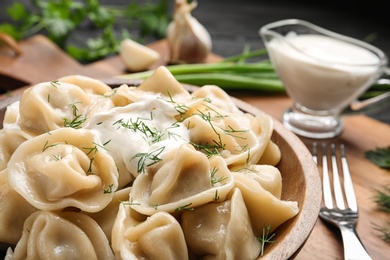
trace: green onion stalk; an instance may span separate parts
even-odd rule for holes
[[[265,48],[253,51],[245,51],[241,54],[226,58],[219,62],[203,64],[186,64],[168,65],[166,67],[179,82],[196,86],[211,85],[216,85],[226,90],[254,90],[262,92],[275,93],[284,93],[285,89],[273,66],[267,57],[267,52]],[[390,90],[390,84],[382,84],[380,85],[374,84],[362,95],[361,100],[379,95]],[[141,72],[121,75],[117,77],[124,79],[147,79],[155,70],[150,70]],[[256,58],[260,60],[256,62],[247,62],[251,58]]]
[[[268,59],[262,59],[261,61],[249,63],[246,60],[250,58],[261,57],[265,56],[267,53],[265,49],[248,52],[227,58],[219,62],[203,64],[186,64],[168,65],[166,67],[179,82],[196,86],[211,85],[216,85],[226,90],[255,90],[269,92],[273,92],[284,93],[284,87],[276,73],[272,65]],[[150,70],[141,72],[122,75],[118,78],[127,79],[147,79],[155,70]]]

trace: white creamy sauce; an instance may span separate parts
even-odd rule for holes
[[[133,174],[139,174],[139,162],[141,159],[141,153],[145,154],[145,166],[154,162],[152,157],[161,158],[167,152],[180,146],[181,144],[189,142],[189,136],[188,129],[181,123],[176,122],[173,117],[179,113],[174,108],[172,104],[163,99],[153,94],[142,96],[138,102],[122,107],[116,107],[102,113],[97,113],[91,117],[86,127],[96,132],[100,139],[101,143],[107,143],[105,147],[113,157],[116,162],[125,162],[125,166],[128,171]],[[118,165],[119,171],[124,170]]]
[[[362,47],[346,42],[325,36],[319,35],[297,35],[292,33],[282,39],[276,38],[270,41],[268,47],[271,58],[276,67],[277,72],[285,84],[287,91],[294,100],[307,108],[314,110],[327,110],[345,106],[360,94],[377,77],[380,60],[374,53]]]

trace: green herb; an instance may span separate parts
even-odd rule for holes
[[[213,200],[216,201],[218,201],[220,197],[219,198],[218,191],[217,189],[215,192],[215,194]]]
[[[376,194],[375,193],[374,201],[377,203],[378,209],[387,213],[390,213],[390,186],[386,186],[388,187],[385,187],[381,190],[375,190]],[[383,240],[387,242],[390,242],[390,222],[388,222],[387,225],[380,225],[375,223],[374,226],[375,230],[379,231]]]
[[[193,204],[191,203],[181,206],[180,206],[174,210],[177,211],[181,211],[186,210],[193,211],[194,209],[193,207],[189,207]]]
[[[52,86],[56,88],[60,85],[59,81],[52,81],[50,82],[51,86]]]
[[[149,119],[142,119],[138,117],[135,121],[133,118],[128,119],[130,120],[125,121],[121,119],[113,123],[113,125],[119,125],[130,130],[134,132],[139,132],[143,135],[143,139],[151,145],[160,141],[164,135],[164,133],[155,128],[153,129],[148,126],[143,120],[148,120],[148,121],[152,120],[152,112],[151,114],[151,118]]]
[[[115,6],[101,5],[98,0],[86,0],[82,1],[64,0],[51,1],[47,0],[31,0],[31,8],[27,9],[22,3],[14,3],[5,10],[12,20],[12,23],[4,23],[0,25],[0,32],[5,32],[19,40],[29,37],[38,33],[44,33],[59,46],[65,50],[74,57],[80,60],[91,61],[104,57],[117,51],[121,40],[130,37],[128,30],[134,30],[139,31],[141,38],[149,36],[160,38],[164,37],[166,28],[169,21],[167,0],[162,0],[158,3],[152,3],[148,1],[142,4],[138,4],[133,1],[126,6]],[[75,43],[77,39],[74,33],[78,29],[82,30],[84,26],[92,27],[97,35],[96,37],[87,39],[85,46],[77,47],[69,43],[72,39]],[[122,25],[122,36],[118,39],[115,34],[115,28]]]
[[[186,105],[181,103],[177,103],[173,98],[168,90],[167,91],[167,95],[168,93],[169,100],[163,99],[167,102],[174,105],[174,109],[179,113],[180,117],[180,122],[181,122],[185,119],[184,116],[187,112],[189,109],[190,108]]]
[[[56,158],[54,159],[58,161],[62,159],[63,158],[59,155],[54,155],[53,153],[53,157]]]
[[[90,160],[89,169],[88,167],[87,173],[89,174],[93,174],[92,169],[93,162],[96,156],[98,151],[98,147],[105,149],[104,147],[98,144],[94,143],[96,145],[90,148],[84,147],[82,148],[86,150],[89,151],[85,154],[89,156]]]
[[[81,114],[78,114],[79,111],[76,105],[77,103],[81,103],[80,102],[76,102],[76,103],[70,105],[74,119],[63,118],[64,122],[64,127],[68,127],[76,129],[80,129],[81,128],[83,123],[85,122],[87,118]]]
[[[389,169],[390,169],[390,145],[389,147],[383,148],[378,148],[375,150],[371,150],[366,152],[365,155],[367,159],[368,159],[377,165],[382,168]]]
[[[193,115],[194,116],[198,116],[209,124],[212,130],[216,135],[217,136],[217,140],[212,140],[212,143],[207,143],[209,142],[203,143],[202,142],[198,143],[190,142],[190,144],[194,146],[197,150],[202,152],[209,158],[214,155],[220,155],[220,152],[224,150],[226,145],[223,143],[221,135],[217,130],[213,124],[214,119],[215,120],[219,120],[227,116],[225,116],[210,108],[209,109],[216,113],[215,114],[211,114],[210,112],[203,112],[200,110],[198,110],[198,113]],[[189,129],[191,123],[189,121],[188,123],[188,127]]]
[[[214,167],[210,170],[210,174],[211,184],[213,187],[218,183],[220,183],[228,178],[227,176],[217,177],[216,174],[218,172],[219,168]]]
[[[390,243],[390,223],[389,223],[385,226],[380,226],[376,224],[374,224],[374,228],[379,232],[380,232],[381,236],[382,239],[386,242]]]
[[[108,189],[103,190],[103,193],[106,194],[112,193],[113,192],[112,188],[113,190],[113,184],[110,184],[108,188]]]
[[[134,200],[132,198],[131,201],[124,201],[118,200],[120,203],[128,206],[136,205],[140,205],[140,203],[136,203],[132,201]]]
[[[131,161],[136,158],[139,158],[138,162],[137,171],[139,173],[145,173],[146,169],[146,167],[148,167],[157,163],[161,161],[162,159],[159,157],[165,148],[166,147],[161,147],[149,153],[138,153],[129,161]],[[147,164],[147,161],[150,160],[151,162]]]
[[[46,149],[47,149],[55,146],[59,144],[58,143],[50,145],[49,146],[48,141],[46,141],[42,150],[43,153]]]
[[[265,244],[268,243],[273,243],[277,242],[276,240],[272,240],[272,239],[275,235],[275,233],[269,234],[271,228],[272,227],[268,225],[264,225],[261,237],[260,235],[256,236],[256,237],[261,244],[261,256],[263,256],[264,252]]]
[[[376,190],[376,194],[374,198],[374,200],[377,204],[379,209],[385,212],[390,213],[390,186],[386,186],[388,187],[384,187],[383,190]]]

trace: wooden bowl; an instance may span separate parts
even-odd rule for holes
[[[282,155],[281,160],[277,166],[282,175],[282,199],[296,201],[298,202],[299,211],[298,215],[284,223],[275,230],[275,235],[272,239],[278,242],[266,244],[263,256],[258,258],[262,260],[267,259],[290,259],[297,255],[305,243],[316,223],[321,205],[322,195],[321,181],[317,166],[314,161],[310,152],[301,140],[297,136],[287,129],[278,121],[274,119],[274,132],[271,139],[280,147]],[[233,98],[240,109],[253,115],[264,113],[260,110],[240,100]]]

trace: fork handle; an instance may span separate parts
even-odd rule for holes
[[[366,260],[370,260],[373,258],[371,258],[361,242],[360,238],[358,236],[354,227],[344,225],[340,225],[340,229],[343,241],[344,251],[344,256],[345,260],[357,259]]]

